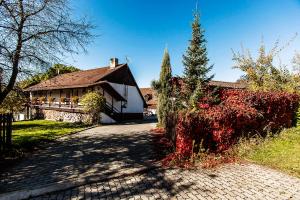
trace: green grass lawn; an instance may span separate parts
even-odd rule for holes
[[[270,137],[264,140],[260,139],[258,142],[257,140],[250,142],[242,142],[238,147],[240,156],[246,159],[254,162],[260,164],[284,171],[290,174],[295,176],[300,177],[300,127],[295,127],[297,128],[292,128],[284,130],[278,135],[274,137]]]
[[[17,148],[21,148],[30,149],[42,142],[55,140],[57,137],[82,130],[88,125],[71,123],[61,122],[42,120],[36,120],[32,121],[13,122],[13,143]]]

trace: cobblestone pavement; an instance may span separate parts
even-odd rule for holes
[[[25,159],[6,173],[0,174],[0,193],[5,193],[18,190],[42,188],[45,185],[58,182],[75,181],[82,179],[89,181],[99,177],[108,178],[125,173],[132,172],[141,168],[149,166],[153,158],[151,139],[151,135],[148,131],[156,125],[153,123],[147,123],[145,124],[137,124],[111,125],[93,128],[76,134],[67,136],[60,139],[56,143],[52,143],[44,149],[37,152],[30,157]]]
[[[106,181],[87,184],[79,187],[34,198],[34,200],[69,199],[208,199],[259,199],[263,200],[270,199],[279,199],[277,200],[291,199],[300,200],[300,179],[294,178],[273,170],[252,164],[229,164],[214,170],[199,170],[159,169],[151,170],[145,173],[130,176],[115,178]]]
[[[184,170],[178,169],[165,169],[160,167],[148,168],[152,165],[153,155],[151,145],[151,136],[148,131],[155,124],[137,124],[132,125],[106,126],[88,130],[62,139],[59,143],[51,145],[46,149],[39,152],[10,171],[11,179],[1,177],[2,192],[15,190],[21,188],[35,188],[49,182],[61,181],[67,179],[71,180],[80,177],[86,179],[83,184],[65,190],[42,195],[31,199],[39,200],[70,199],[263,199],[291,199],[300,200],[300,179],[292,177],[272,169],[252,164],[228,164],[215,169]],[[93,177],[104,177],[102,180],[94,180]],[[149,169],[135,173],[136,169]]]

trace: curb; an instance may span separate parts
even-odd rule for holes
[[[100,126],[98,125],[94,125],[86,127],[81,130],[75,131],[73,131],[69,133],[56,137],[55,140],[58,140],[65,137],[72,135],[74,135],[81,132],[91,129],[98,127]]]
[[[59,182],[45,185],[41,188],[33,189],[27,189],[16,191],[5,193],[0,194],[0,200],[22,200],[43,195],[54,192],[57,192],[82,186],[83,185],[90,184],[98,182],[104,182],[109,180],[110,179],[121,178],[131,176],[133,176],[137,174],[142,174],[152,170],[158,169],[161,166],[157,165],[153,165],[153,166],[144,167],[133,172],[116,175],[110,177],[104,178],[100,178],[95,177],[91,180],[87,181],[86,182],[85,177],[81,177],[76,180],[72,181],[73,180]]]

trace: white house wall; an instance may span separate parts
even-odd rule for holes
[[[142,98],[136,86],[127,86],[128,88],[127,90],[128,92],[126,97],[126,85],[122,84],[110,83],[111,86],[117,91],[126,99],[127,99],[127,104],[126,108],[123,108],[123,113],[143,113],[144,107],[144,103]]]
[[[106,102],[110,103],[108,104],[113,104],[113,106],[121,112],[121,102],[116,101],[111,95],[100,86],[96,86],[95,85],[94,90],[100,92],[98,93],[104,94],[104,96],[106,100]]]

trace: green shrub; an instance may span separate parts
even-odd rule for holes
[[[98,92],[89,92],[82,97],[81,104],[83,105],[84,111],[90,115],[91,115],[91,123],[99,123],[101,119],[101,113],[104,109],[105,103],[105,99],[103,95]]]
[[[298,109],[299,110],[297,110],[293,124],[293,125],[298,126],[300,126],[300,105]]]

